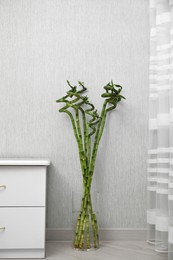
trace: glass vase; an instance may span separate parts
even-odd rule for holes
[[[98,211],[99,205],[99,193],[97,192],[90,192],[88,193],[80,191],[73,191],[72,194],[72,227],[73,237],[72,244],[73,248],[81,250],[85,250],[88,251],[92,249],[98,249],[99,247],[99,234],[98,219],[99,209]]]

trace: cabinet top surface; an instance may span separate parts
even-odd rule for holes
[[[23,159],[11,158],[13,159],[7,158],[8,159],[4,158],[2,159],[0,159],[0,166],[4,165],[8,166],[9,165],[29,165],[38,166],[43,165],[41,166],[46,166],[50,165],[50,161],[47,159]]]

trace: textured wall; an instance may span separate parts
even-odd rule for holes
[[[73,84],[80,80],[84,81],[89,90],[89,95],[97,108],[101,108],[102,100],[99,96],[102,92],[102,86],[112,79],[125,87],[123,92],[127,99],[119,105],[118,109],[110,114],[107,123],[98,154],[94,182],[95,188],[99,191],[102,204],[100,221],[102,227],[145,227],[146,189],[146,158],[147,136],[148,98],[148,55],[149,49],[148,36],[149,32],[148,19],[148,0],[143,0],[12,0],[0,0],[0,157],[49,157],[52,163],[48,174],[48,228],[70,228],[71,198],[71,191],[80,188],[81,182],[80,168],[78,159],[77,148],[69,120],[65,115],[58,113],[58,106],[54,101],[63,95],[67,88],[65,81],[69,79]]]

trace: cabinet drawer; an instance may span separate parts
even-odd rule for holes
[[[17,207],[11,208],[5,207],[7,208],[0,208],[0,228],[5,227],[5,230],[0,229],[0,249],[15,249],[40,248],[44,248],[45,234],[45,207],[29,207],[23,208]]]
[[[0,206],[45,206],[45,192],[46,182],[46,166],[0,166]]]

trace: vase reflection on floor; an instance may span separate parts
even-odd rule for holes
[[[73,240],[72,247],[81,250],[85,250],[98,249],[99,247],[99,228],[98,224],[99,206],[99,193],[97,192],[86,193],[82,193],[82,191],[73,191],[72,194],[72,224],[73,236]]]

